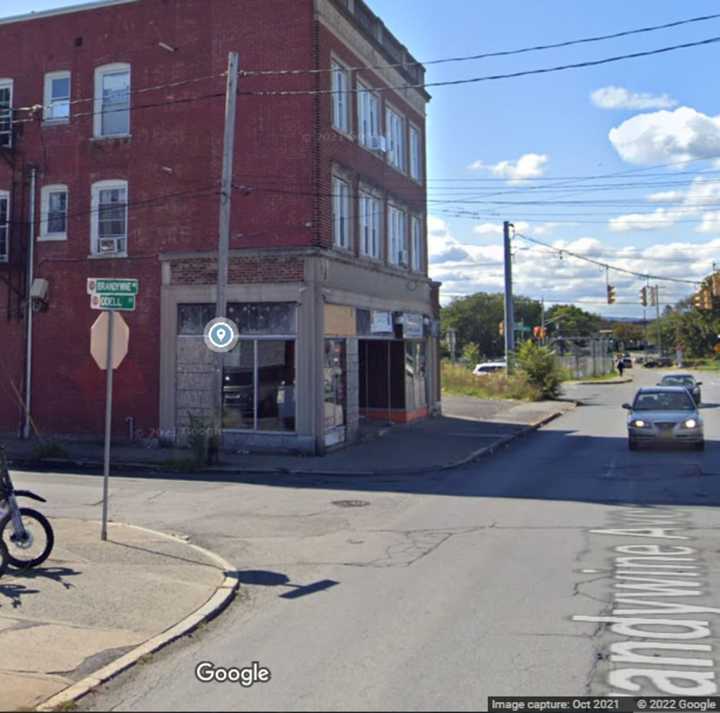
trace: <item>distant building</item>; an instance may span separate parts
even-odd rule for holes
[[[103,432],[104,378],[89,355],[89,328],[99,314],[90,309],[85,280],[91,277],[139,278],[138,310],[125,316],[131,331],[129,356],[116,375],[113,432],[127,435],[127,419],[133,419],[137,436],[182,442],[191,414],[211,420],[215,391],[214,361],[202,341],[203,326],[214,314],[227,55],[238,50],[241,61],[231,238],[229,314],[241,326],[242,340],[224,363],[224,429],[226,446],[289,448],[315,452],[356,438],[361,416],[408,422],[439,409],[437,329],[439,286],[427,277],[426,112],[425,71],[361,0],[110,0],[0,20],[0,432],[15,432],[22,421],[26,362],[26,303],[31,204],[35,211],[34,276],[49,283],[45,300],[34,300],[31,417],[42,433],[97,437]],[[32,196],[30,176],[35,169],[36,195]]]

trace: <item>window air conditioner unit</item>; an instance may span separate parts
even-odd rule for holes
[[[381,152],[386,153],[388,149],[388,142],[386,136],[370,136],[370,149]]]
[[[123,240],[116,238],[99,238],[98,253],[101,255],[108,255],[119,254],[123,252],[122,247]]]

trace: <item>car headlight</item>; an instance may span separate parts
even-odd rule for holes
[[[640,419],[636,419],[631,422],[631,425],[637,428],[643,428],[648,427],[648,424],[644,421]]]
[[[689,419],[684,422],[684,426],[689,429],[693,429],[697,427],[698,423],[696,419]]]

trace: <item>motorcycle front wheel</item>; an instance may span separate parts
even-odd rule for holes
[[[29,508],[19,508],[23,528],[22,532],[16,532],[11,515],[5,516],[0,523],[0,538],[8,553],[7,559],[9,564],[18,569],[27,569],[37,567],[47,560],[51,553],[54,545],[54,535],[52,527],[46,517],[39,512]]]
[[[4,574],[9,564],[7,550],[5,546],[1,540],[0,543],[0,578]]]

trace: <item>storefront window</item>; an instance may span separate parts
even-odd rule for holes
[[[324,396],[325,430],[329,431],[336,428],[340,428],[346,426],[346,395],[347,381],[346,358],[346,340],[334,339],[325,339],[324,377]]]
[[[241,430],[267,432],[295,432],[295,340],[241,340],[235,350],[225,356],[223,380],[223,428],[230,430]]]
[[[426,376],[426,343],[418,341],[407,341],[405,345],[406,396],[406,405],[408,410],[417,410],[427,406]]]
[[[226,315],[237,324],[241,335],[293,335],[297,332],[296,321],[297,305],[290,303],[229,303]],[[216,306],[212,304],[178,304],[178,334],[185,336],[195,336],[202,335],[205,327],[216,315]]]
[[[258,400],[257,409],[257,431],[295,431],[295,341],[280,341],[257,341]]]

